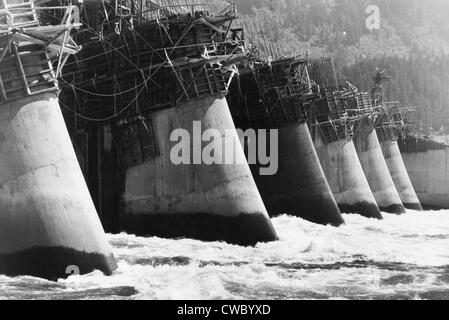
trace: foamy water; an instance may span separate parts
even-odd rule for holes
[[[107,277],[98,272],[53,282],[30,277],[12,278],[0,275],[0,299],[218,299],[449,299],[449,211],[410,212],[406,215],[398,216],[384,214],[385,219],[381,221],[367,219],[356,215],[345,215],[346,225],[339,228],[316,225],[295,217],[283,216],[272,219],[281,241],[257,245],[253,249],[215,242],[209,243],[187,239],[181,240],[171,240],[156,238],[145,238],[124,234],[107,236],[120,266],[113,276]]]

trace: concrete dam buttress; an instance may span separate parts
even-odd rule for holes
[[[398,134],[401,129],[397,124],[398,120],[400,119],[399,123],[404,123],[402,115],[398,106],[394,103],[384,104],[384,110],[386,110],[377,122],[376,129],[384,157],[390,173],[405,209],[417,210],[419,211],[423,209],[417,196],[404,163],[398,144]]]
[[[387,141],[382,141],[381,144],[382,151],[390,173],[403,204],[406,209],[416,210],[421,211],[423,209],[418,198],[414,189],[408,173],[403,161],[399,148],[397,140],[389,140]]]
[[[405,209],[391,176],[386,162],[384,158],[374,125],[373,121],[367,118],[363,118],[357,125],[355,137],[355,146],[366,177],[379,207],[383,211],[390,213],[399,214],[405,213]]]
[[[278,169],[276,173],[268,175],[261,174],[260,170],[263,166],[259,162],[250,164],[254,177],[270,216],[285,214],[297,216],[315,223],[338,226],[344,222],[326,179],[315,150],[305,120],[305,116],[302,107],[302,99],[300,87],[304,85],[302,81],[301,74],[305,66],[304,61],[297,59],[292,58],[273,61],[270,66],[262,65],[252,70],[248,68],[240,70],[240,76],[233,83],[228,98],[234,118],[238,127],[244,130],[249,129],[259,130],[275,129],[278,133]]]
[[[356,152],[353,140],[352,122],[346,119],[344,108],[346,99],[340,91],[333,91],[323,90],[317,98],[313,100],[308,108],[309,120],[309,128],[311,132],[315,148],[332,191],[339,206],[341,211],[345,213],[356,213],[369,218],[383,219],[381,213],[373,195]],[[326,70],[326,62],[323,69]],[[357,109],[357,105],[352,108]]]
[[[381,214],[370,188],[354,146],[353,140],[340,140],[331,142],[326,144],[319,129],[317,126],[311,128],[312,135],[315,147],[322,166],[336,200],[342,212],[347,213],[356,213],[369,218],[382,218]]]
[[[340,209],[344,213],[355,213],[370,218],[382,219],[381,213],[366,178],[356,152],[353,140],[353,129],[355,122],[361,118],[361,107],[358,103],[352,90],[340,91],[332,57],[323,57],[309,62],[308,69],[310,78],[314,83],[313,89],[314,95],[306,107],[309,129],[311,133],[314,145],[329,184]]]
[[[174,108],[153,113],[154,128],[160,150],[160,156],[152,160],[127,170],[124,203],[125,207],[122,217],[123,229],[136,234],[155,234],[166,237],[176,237],[183,236],[203,240],[216,241],[221,240],[236,244],[251,245],[261,242],[276,240],[276,235],[254,181],[240,145],[235,146],[237,160],[235,164],[189,164],[173,165],[170,156],[170,151],[175,142],[168,142],[172,131],[180,128],[185,129],[194,137],[193,121],[200,121],[203,132],[210,128],[218,129],[224,137],[226,130],[232,130],[234,137],[226,136],[233,143],[239,141],[224,95],[217,95],[194,99]],[[195,152],[193,143],[190,143],[190,156]]]
[[[7,1],[10,7],[20,7],[19,12],[12,10],[12,24],[0,32],[0,65],[1,71],[0,86],[0,273],[8,275],[28,275],[54,279],[68,276],[73,272],[83,274],[98,269],[110,275],[117,266],[79,167],[58,103],[56,73],[50,62],[56,51],[63,55],[70,55],[76,48],[68,42],[70,28],[61,25],[40,27],[35,14],[28,14],[33,8],[33,2]],[[43,39],[53,39],[52,44],[47,48]],[[26,33],[22,32],[24,24],[27,28]],[[59,33],[60,37],[54,38]]]
[[[121,200],[115,230],[142,235],[174,238],[186,237],[209,241],[222,241],[242,245],[254,245],[258,242],[278,240],[245,158],[241,145],[236,146],[237,164],[193,162],[208,143],[201,140],[201,135],[210,128],[222,134],[232,132],[232,139],[238,141],[237,134],[225,97],[229,81],[223,75],[237,63],[242,55],[240,42],[228,39],[230,24],[235,18],[235,6],[227,4],[221,16],[214,16],[202,10],[186,13],[182,6],[165,8],[159,14],[165,15],[157,19],[146,19],[132,28],[125,27],[117,34],[114,25],[110,26],[108,41],[121,49],[111,50],[99,41],[86,43],[77,62],[71,64],[72,68],[65,72],[66,86],[62,97],[72,110],[77,108],[86,117],[95,121],[84,121],[79,115],[67,114],[66,119],[73,133],[83,132],[86,138],[78,149],[82,160],[88,162],[85,172],[100,199],[113,189]],[[187,147],[189,163],[174,163],[170,157],[171,151],[179,142],[170,141],[171,133],[181,129],[191,137]],[[106,126],[111,128],[107,151],[104,143],[95,144],[97,131],[103,132]],[[100,167],[105,163],[115,163],[113,172],[107,172]],[[108,221],[107,205],[103,199],[102,217]],[[87,147],[89,154],[99,154],[96,160],[81,151]],[[193,139],[199,135],[201,146],[197,150]],[[201,132],[195,132],[194,123],[201,123]],[[113,185],[106,184],[114,180]]]
[[[81,273],[88,273],[97,268],[108,274],[112,273],[116,265],[100,222],[86,186],[63,120],[55,94],[46,93],[1,104],[0,119],[0,180],[0,272],[9,275],[31,275],[47,278],[64,277],[68,266],[76,266]]]
[[[297,215],[309,221],[321,224],[329,224],[338,226],[344,222],[336,202],[322,168],[315,149],[306,123],[302,122],[282,127],[279,130],[279,170],[277,174],[273,176],[258,176],[257,179],[259,188],[263,197],[267,195],[265,202],[269,211],[277,213],[285,213],[293,215]]]
[[[401,200],[405,208],[420,211],[422,207],[414,189],[400,152],[397,140],[399,136],[403,136],[408,129],[409,125],[406,117],[407,109],[401,106],[399,102],[384,102],[384,83],[389,81],[390,77],[385,71],[378,71],[373,79],[374,83],[371,95],[376,115],[375,120],[375,125],[376,131],[387,166]],[[364,100],[362,96],[360,100]]]

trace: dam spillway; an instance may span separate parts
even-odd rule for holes
[[[277,133],[277,142],[278,166],[276,172],[269,174],[262,174],[260,170],[265,166],[259,162],[250,164],[254,177],[270,216],[287,214],[301,217],[312,222],[337,226],[344,222],[321,166],[306,124],[303,108],[303,100],[308,92],[307,85],[303,81],[301,73],[305,70],[305,61],[292,58],[285,58],[266,64],[259,65],[253,69],[247,67],[240,70],[240,75],[231,88],[231,93],[228,98],[234,118],[238,127],[244,130],[261,130],[274,129]]]
[[[224,79],[225,69],[230,70],[241,54],[239,41],[229,41],[227,31],[235,17],[235,6],[227,5],[221,16],[210,15],[205,11],[193,11],[188,14],[174,6],[158,11],[159,19],[149,13],[144,22],[132,27],[127,25],[117,34],[111,25],[106,40],[92,43],[87,41],[84,53],[68,65],[72,67],[64,75],[65,88],[61,98],[72,112],[65,113],[76,143],[76,135],[83,137],[77,147],[82,162],[87,162],[85,173],[96,196],[97,207],[101,207],[102,220],[111,222],[111,230],[122,231],[148,236],[173,237],[188,237],[202,240],[221,241],[243,245],[253,245],[258,242],[277,240],[276,235],[240,145],[235,148],[236,163],[227,164],[208,164],[194,160],[207,144],[201,137],[212,129],[221,133],[232,132],[230,139],[238,140],[225,96],[230,79]],[[194,141],[182,150],[188,154],[186,162],[174,164],[171,150],[178,144],[170,139],[172,133],[180,130],[191,137],[200,136],[199,148]],[[117,195],[121,202],[113,204],[115,210],[109,214],[107,200],[112,198]],[[116,171],[108,172],[101,168],[106,162]],[[201,128],[196,134],[195,123],[201,123]]]
[[[415,191],[423,207],[429,209],[449,209],[449,187],[447,182],[449,178],[449,148],[446,144],[431,138],[408,134],[398,140],[398,143],[406,169],[408,173]]]
[[[0,273],[8,275],[30,275],[54,280],[75,273],[84,274],[98,269],[110,275],[117,266],[84,180],[71,143],[58,102],[57,94],[59,90],[56,75],[62,64],[57,64],[57,69],[53,69],[51,62],[58,55],[70,55],[78,50],[68,35],[71,25],[52,25],[40,26],[32,2],[9,1],[3,3],[2,14],[10,12],[9,24],[0,30],[0,150]]]

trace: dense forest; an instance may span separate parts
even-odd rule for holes
[[[264,52],[267,56],[296,55],[306,55],[313,57],[332,54],[335,60],[339,78],[345,79],[365,90],[369,90],[376,69],[385,69],[392,79],[386,87],[386,97],[390,100],[399,100],[405,103],[418,105],[431,112],[428,117],[428,125],[449,132],[449,0],[443,0],[272,0],[239,0],[238,5],[241,25],[245,28],[246,39]],[[379,16],[372,10],[374,4],[379,10]]]

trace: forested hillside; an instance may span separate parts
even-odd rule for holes
[[[240,23],[245,27],[246,38],[270,55],[303,55],[307,54],[311,57],[333,54],[339,76],[366,90],[371,87],[371,80],[376,68],[385,69],[393,77],[386,89],[388,99],[401,101],[425,106],[432,111],[433,119],[429,122],[436,128],[444,127],[449,131],[449,0],[272,0],[239,0],[238,5],[241,19]],[[366,13],[366,9],[371,5],[376,5],[380,10],[379,29],[370,30],[366,25],[367,19],[372,19],[372,12]]]

